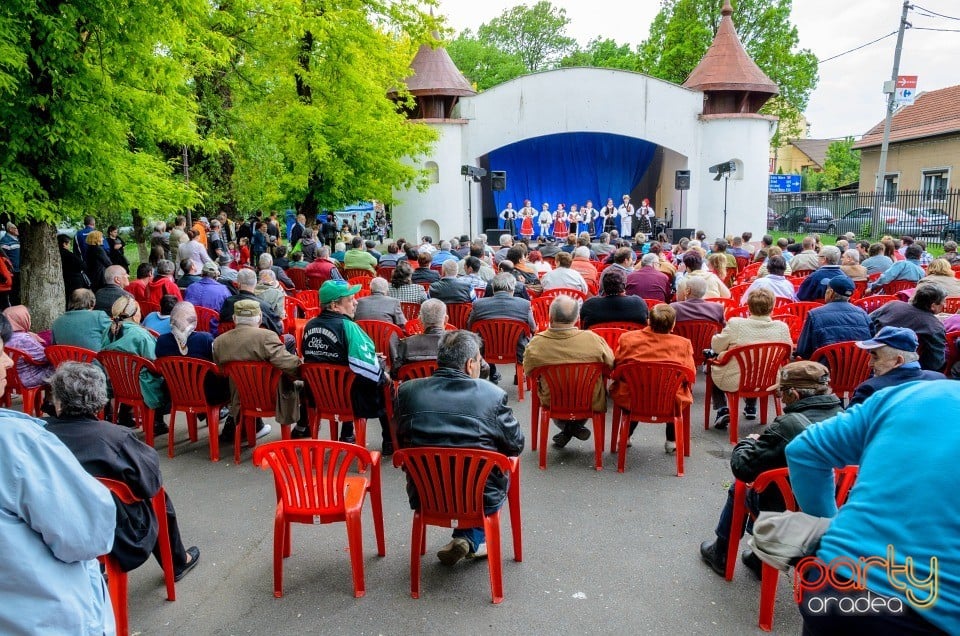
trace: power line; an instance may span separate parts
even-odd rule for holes
[[[881,41],[891,36],[896,35],[898,31],[895,30],[876,39],[851,49],[830,57],[823,59],[817,61],[821,64],[836,59]]]
[[[913,5],[913,8],[929,14],[927,17],[938,17],[947,19],[960,21],[960,17],[957,17],[941,14],[925,8],[918,5]]]
[[[912,27],[913,30],[925,31],[942,32],[960,33],[960,29],[948,29],[940,28],[918,27]]]

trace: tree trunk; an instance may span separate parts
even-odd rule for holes
[[[147,235],[145,231],[143,218],[138,208],[133,208],[131,211],[134,240],[136,241],[140,263],[148,262],[149,258],[149,250],[147,246]]]
[[[21,293],[22,303],[29,308],[31,317],[31,327],[34,332],[44,331],[50,328],[54,320],[64,312],[64,302],[65,296],[61,262],[56,240],[57,228],[51,224],[32,220],[19,225],[21,232]]]

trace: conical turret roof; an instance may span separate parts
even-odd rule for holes
[[[458,97],[475,95],[476,92],[451,59],[446,49],[441,46],[434,48],[427,44],[422,44],[410,65],[414,73],[405,80],[410,93],[415,96],[445,96]],[[434,33],[435,39],[439,39],[439,35]]]

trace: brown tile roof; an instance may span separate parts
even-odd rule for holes
[[[456,66],[443,46],[433,48],[427,44],[422,44],[411,64],[413,74],[406,79],[408,90],[415,96],[471,96],[477,93]]]
[[[740,41],[732,20],[732,10],[729,0],[725,0],[720,23],[713,42],[697,66],[684,83],[684,87],[701,91],[749,91],[774,95],[779,92],[777,85],[767,77],[745,51]]]
[[[897,142],[945,134],[960,131],[960,84],[934,91],[919,93],[914,104],[902,108],[894,114],[891,124],[890,142]],[[884,121],[879,121],[853,148],[864,148],[881,145],[882,141]]]
[[[827,149],[834,140],[832,139],[797,139],[789,142],[797,148],[821,168],[823,167],[825,161]]]

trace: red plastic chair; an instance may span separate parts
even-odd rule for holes
[[[391,281],[394,272],[396,268],[391,266],[381,266],[377,268],[377,276],[383,278],[389,282]]]
[[[902,280],[894,280],[882,286],[882,290],[884,295],[895,295],[899,292],[913,289],[917,286],[917,282]]]
[[[187,423],[190,442],[198,441],[197,427],[197,414],[205,414],[207,421],[211,461],[215,462],[219,461],[219,409],[227,403],[210,403],[204,388],[209,374],[218,375],[217,365],[205,360],[183,356],[159,358],[155,363],[157,370],[165,379],[171,398],[168,439],[168,456],[172,459],[175,454],[174,426],[177,411],[184,413]]]
[[[143,300],[139,300],[138,304],[140,308],[141,316],[144,317],[152,313],[160,311],[160,307],[159,303]]]
[[[217,335],[220,335],[235,328],[235,322],[231,321],[219,321],[217,328]]]
[[[735,256],[736,264],[736,268],[739,273],[741,271],[751,263],[751,258],[747,256]]]
[[[899,299],[895,296],[891,295],[871,295],[851,303],[865,310],[868,314],[889,302],[897,300]]]
[[[943,306],[942,313],[955,314],[960,312],[960,296],[949,296],[945,298]]]
[[[749,306],[745,304],[726,308],[724,312],[725,321],[733,318],[746,318],[750,316]]]
[[[308,274],[307,277],[307,289],[315,292],[319,290],[322,285],[329,278],[321,276],[312,276]]]
[[[633,331],[642,330],[645,326],[637,322],[618,321],[611,321],[607,322],[597,323],[590,326],[588,330],[595,330],[601,328],[614,328],[621,329],[625,331]]]
[[[531,309],[537,328],[537,332],[539,333],[548,329],[550,321],[549,318],[549,308],[552,298],[537,297],[531,301]]]
[[[48,361],[56,368],[61,364],[68,361],[72,362],[91,363],[95,361],[97,356],[97,352],[82,347],[66,345],[49,345],[44,351]]]
[[[46,363],[36,362],[22,350],[9,346],[3,347],[14,363],[7,371],[7,388],[2,402],[9,406],[12,393],[16,393],[22,396],[22,409],[25,414],[38,418],[42,413],[43,398],[45,385],[34,387],[26,387],[21,383],[18,371],[18,364],[21,360],[31,366],[46,366]]]
[[[115,617],[117,636],[125,636],[129,633],[128,608],[128,573],[124,572],[114,557],[107,554],[98,558],[104,564],[108,580],[108,588]],[[158,522],[158,541],[160,550],[168,601],[176,601],[175,577],[167,518],[165,489],[161,486],[159,490],[151,499],[151,506]],[[126,483],[108,478],[98,477],[98,481],[110,490],[112,494],[124,504],[133,504],[142,500],[135,496]]]
[[[870,356],[868,351],[857,346],[854,341],[847,341],[820,347],[811,354],[810,360],[821,363],[830,370],[830,385],[834,394],[844,400],[850,400],[857,387],[869,378],[871,370],[869,365]]]
[[[518,400],[523,401],[525,384],[523,367],[517,358],[517,344],[522,336],[531,336],[529,326],[524,322],[506,319],[491,319],[477,321],[472,325],[471,330],[479,335],[484,344],[483,351],[484,359],[490,364],[514,363],[516,372],[518,395]]]
[[[374,278],[368,272],[361,275],[354,276],[348,279],[348,284],[352,286],[357,284],[361,285],[362,289],[367,290],[369,289],[370,283]]]
[[[156,369],[153,363],[148,359],[132,354],[114,351],[102,351],[97,354],[97,359],[103,367],[111,384],[114,396],[113,421],[117,422],[119,406],[124,404],[130,407],[134,418],[140,421],[144,431],[146,443],[152,447],[154,443],[154,410],[147,407],[142,397],[140,382],[140,375],[144,372],[157,373]]]
[[[390,342],[394,335],[399,340],[405,336],[404,330],[400,327],[392,323],[379,320],[359,320],[355,322],[373,341],[377,352],[387,357],[387,363],[389,366]]]
[[[786,303],[781,307],[775,310],[777,314],[781,314],[785,313],[799,317],[801,321],[805,321],[807,316],[811,310],[816,309],[823,306],[823,304],[817,302],[799,301],[797,302],[790,302]]]
[[[705,363],[705,359],[702,353],[704,349],[709,349],[712,341],[712,337],[720,332],[721,328],[719,324],[715,322],[704,320],[692,320],[676,322],[672,334],[687,338],[692,343],[695,364],[699,367]]]
[[[348,281],[353,278],[360,277],[364,276],[372,279],[373,275],[371,271],[372,270],[360,268],[350,268],[344,270],[343,274],[345,279]]]
[[[778,468],[761,473],[751,485],[736,479],[734,490],[734,507],[731,528],[742,528],[748,514],[752,516],[746,505],[746,495],[749,488],[760,494],[771,486],[775,486],[783,498],[786,510],[793,511],[799,510],[791,487],[787,468]],[[762,571],[759,618],[758,625],[764,631],[772,631],[776,594],[780,572],[772,566],[763,562]],[[845,503],[858,475],[859,466],[851,465],[834,471],[836,483],[836,503],[839,508]],[[734,574],[739,548],[739,541],[729,540],[725,575],[726,581],[731,581]]]
[[[195,309],[197,317],[197,325],[196,330],[202,332],[213,333],[213,329],[219,320],[219,314],[218,312],[208,308],[200,306],[195,306]]]
[[[652,309],[656,306],[662,304],[666,304],[663,300],[655,299],[643,298],[647,306],[648,310]]]
[[[602,470],[605,428],[605,411],[594,411],[592,407],[594,389],[598,382],[604,382],[605,366],[601,363],[583,363],[579,364],[549,365],[533,369],[528,376],[531,382],[531,443],[535,451],[539,443],[540,470],[546,469],[547,438],[550,428],[550,419],[566,420],[583,419],[591,419],[593,424],[595,449],[595,470]],[[544,406],[539,399],[538,385],[547,388],[551,402],[550,406]]]
[[[420,307],[420,303],[406,302],[401,302],[401,310],[406,319],[409,321],[419,318]]]
[[[273,472],[277,501],[274,523],[274,597],[283,597],[283,559],[292,554],[291,523],[318,524],[342,522],[346,525],[355,597],[362,597],[365,593],[361,514],[365,498],[369,492],[379,557],[385,556],[385,547],[381,487],[380,454],[355,445],[325,440],[287,440],[267,443],[254,450],[254,463]],[[355,462],[362,471],[371,466],[370,477],[348,474]]]
[[[464,303],[451,303],[446,305],[448,318],[448,322],[453,325],[456,329],[466,329],[470,314],[472,313],[473,304],[469,302]]]
[[[794,271],[789,278],[796,278],[801,279],[805,278],[817,270],[813,269],[803,269],[805,270]]]
[[[420,283],[416,283],[418,284],[424,289],[425,293],[429,296],[431,283],[426,282],[422,282]]]
[[[789,362],[792,346],[785,343],[765,342],[734,347],[720,354],[718,358],[708,361],[709,366],[727,363],[738,364],[740,369],[740,383],[736,391],[726,393],[730,417],[729,429],[731,445],[738,441],[739,404],[740,398],[757,397],[760,401],[760,424],[766,424],[768,399],[773,396],[777,415],[782,414],[782,404],[773,391],[767,389],[777,383],[780,368]],[[713,385],[712,375],[708,374],[704,410],[704,430],[708,429],[711,406],[711,393]]]
[[[762,260],[748,265],[738,271],[737,280],[740,283],[747,283],[752,281],[752,279],[757,277],[759,270],[763,265]]]
[[[736,284],[730,287],[731,299],[739,303],[747,289],[750,287],[751,283],[743,283],[739,284]]]
[[[414,318],[409,320],[408,320],[404,327],[405,332],[407,336],[418,335],[424,333],[424,327],[419,318]],[[445,331],[454,331],[458,329],[447,322],[444,327]]]
[[[318,438],[320,422],[328,419],[331,441],[339,438],[339,423],[353,421],[358,446],[366,447],[366,419],[354,416],[351,395],[355,375],[348,366],[319,363],[305,363],[301,368],[301,377],[309,388],[313,401],[313,406],[308,409],[309,424],[312,438]]]
[[[298,292],[294,295],[302,304],[307,311],[314,311],[313,315],[318,315],[320,311],[319,299],[319,295],[316,290],[307,289]]]
[[[577,289],[559,287],[561,288],[553,288],[542,292],[539,297],[545,299],[547,299],[551,301],[558,296],[568,296],[582,301],[587,299],[587,295],[579,290]]]
[[[293,282],[295,289],[299,290],[303,290],[307,289],[307,277],[305,268],[291,267],[284,270],[289,279]]]
[[[720,304],[724,307],[724,313],[729,309],[739,307],[739,303],[729,298],[716,297],[718,298],[706,298],[703,300],[710,302],[714,302]]]
[[[400,367],[397,371],[395,379],[397,383],[409,380],[431,377],[438,367],[436,360],[424,360],[426,361],[411,362],[407,363]]]
[[[799,340],[802,330],[804,321],[798,316],[788,313],[778,311],[773,314],[772,319],[783,322],[788,326],[793,343],[796,344]]]
[[[411,544],[411,597],[420,598],[420,584],[421,556],[426,552],[426,525],[445,527],[483,527],[488,551],[488,564],[493,604],[499,604],[503,599],[500,522],[500,510],[488,515],[484,513],[483,492],[490,473],[495,469],[509,475],[507,502],[509,506],[515,561],[522,562],[521,508],[520,503],[520,465],[518,460],[495,452],[476,449],[422,447],[398,450],[393,457],[394,466],[403,469],[410,478],[419,497],[420,508],[414,511]]]
[[[954,364],[960,361],[960,354],[957,350],[958,344],[958,340],[960,340],[960,330],[946,333],[946,344],[945,349],[946,353],[945,357],[946,361],[942,371],[948,377],[950,377],[950,371]]]
[[[621,337],[629,331],[618,327],[610,327],[594,325],[588,329],[604,339],[604,340],[615,354],[617,353],[619,346],[619,342]]]
[[[854,280],[855,289],[853,294],[851,297],[851,302],[858,300],[862,298],[866,295],[868,282],[867,280]]]
[[[624,472],[629,433],[629,423],[633,421],[659,424],[673,422],[676,435],[676,465],[678,478],[684,475],[684,457],[690,455],[690,431],[689,414],[681,411],[677,404],[676,397],[686,384],[692,387],[696,377],[695,371],[674,363],[633,362],[616,367],[611,374],[611,379],[625,383],[630,387],[631,404],[628,409],[623,409],[615,403],[612,423],[611,452],[618,452],[618,472]]]
[[[276,408],[278,396],[278,388],[282,372],[267,361],[235,361],[222,364],[223,372],[235,386],[240,408],[236,424],[234,439],[234,456],[235,464],[240,464],[241,440],[246,435],[248,445],[255,448],[257,444],[256,439],[256,418],[276,417]],[[290,424],[281,425],[281,435],[284,440],[290,439]]]

